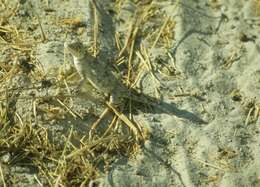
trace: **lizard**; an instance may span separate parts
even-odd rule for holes
[[[141,94],[134,90],[129,90],[126,85],[125,86],[121,80],[121,76],[115,71],[115,69],[111,63],[102,63],[96,58],[90,55],[85,48],[81,41],[76,40],[71,42],[65,42],[65,48],[73,57],[74,64],[77,71],[81,79],[79,85],[80,90],[84,87],[85,81],[89,82],[98,92],[102,93],[105,97],[110,99],[111,103],[115,105],[120,105],[125,98],[130,98],[135,101],[154,106],[158,104],[158,99],[148,96],[145,97]]]

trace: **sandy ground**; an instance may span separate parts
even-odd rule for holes
[[[154,90],[159,89],[164,102],[173,107],[172,114],[161,112],[156,109],[152,112],[141,111],[134,115],[134,119],[151,131],[151,136],[145,142],[138,154],[130,158],[118,158],[109,166],[109,170],[97,179],[91,181],[89,185],[106,186],[183,186],[189,187],[196,186],[218,186],[229,187],[260,186],[260,122],[259,118],[260,94],[260,0],[214,0],[199,0],[195,1],[187,0],[177,2],[168,0],[160,1],[153,0],[157,8],[155,18],[143,26],[144,30],[158,33],[163,25],[167,17],[174,23],[174,27],[168,29],[172,39],[166,49],[162,37],[149,55],[160,84],[154,82],[152,75],[148,73],[143,76],[138,83],[144,93],[151,96],[156,95]],[[53,0],[48,3],[49,10],[46,9],[46,2],[39,1],[33,5],[36,12],[40,15],[43,29],[49,41],[37,45],[36,56],[41,65],[47,77],[56,77],[58,68],[64,64],[64,53],[63,44],[67,35],[79,35],[87,43],[87,31],[84,25],[76,29],[64,27],[65,23],[59,24],[59,20],[63,18],[78,18],[83,21],[86,16],[86,0]],[[41,32],[39,28],[34,28],[36,22],[31,22],[32,9],[29,9],[29,0],[22,3],[14,21],[25,29],[32,29],[34,38],[40,38]],[[89,117],[86,121],[69,119],[49,124],[56,132],[57,137],[72,126],[80,131],[87,128]],[[32,176],[37,173],[19,168],[21,166],[12,166],[11,172],[26,178],[25,182],[21,181],[18,186],[39,185]],[[99,114],[102,110],[94,103],[80,99],[75,99],[75,108],[79,111],[90,111]],[[123,11],[118,16],[126,21],[116,25],[116,30],[122,32],[126,31],[127,24],[131,18],[131,7]],[[22,100],[17,110],[21,114],[26,103]],[[140,41],[149,44],[149,39],[140,37]],[[68,65],[72,60],[69,55],[65,55]],[[111,6],[110,1],[105,1],[107,7]],[[73,67],[68,67],[67,71],[74,71]],[[0,54],[1,60],[5,58],[4,54]],[[168,68],[166,74],[164,67]]]

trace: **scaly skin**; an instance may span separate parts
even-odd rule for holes
[[[74,60],[74,64],[81,78],[80,87],[83,87],[85,82],[88,81],[96,90],[100,92],[106,96],[111,96],[112,102],[115,104],[119,104],[121,101],[120,97],[129,97],[129,93],[130,93],[120,80],[119,76],[117,76],[111,64],[107,63],[102,63],[88,53],[82,43],[78,41],[74,41],[69,43],[67,42],[65,43],[65,47],[68,51],[72,55]]]

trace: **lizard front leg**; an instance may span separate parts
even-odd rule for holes
[[[78,73],[80,77],[80,82],[79,80],[78,86],[77,84],[75,91],[76,89],[76,93],[80,91],[83,86],[84,82],[86,81],[86,77],[85,76],[81,65],[80,64],[79,60],[73,56],[75,68],[76,68],[77,72]]]

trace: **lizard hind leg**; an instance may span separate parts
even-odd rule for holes
[[[84,86],[85,80],[84,78],[81,78],[77,84],[77,86],[76,84],[72,91],[73,93],[78,94],[85,91],[85,87],[87,86]]]

